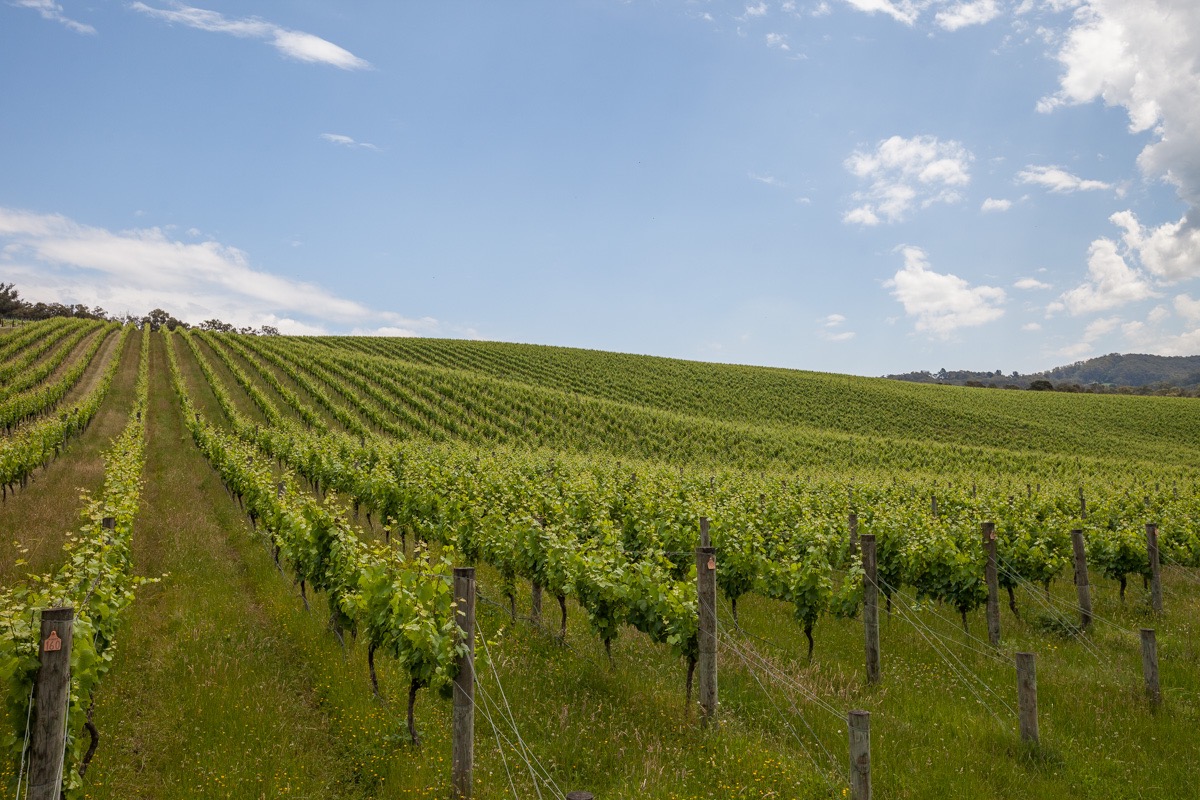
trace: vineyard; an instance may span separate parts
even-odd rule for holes
[[[874,797],[1145,797],[1193,783],[1200,709],[1200,418],[1191,399],[980,390],[546,347],[449,340],[252,336],[55,319],[0,331],[0,542],[0,781],[8,796],[126,797],[449,797],[451,788],[452,697],[466,650],[456,615],[454,567],[476,567],[473,797],[559,797],[584,789],[599,798],[846,797],[854,788],[846,713],[869,710]],[[40,641],[52,607],[73,609],[61,785],[43,786],[33,773]],[[1039,737],[1018,730],[1017,653],[1036,656]],[[1146,690],[1140,629],[1155,629],[1157,688]],[[701,535],[712,548],[716,603],[702,600]],[[863,649],[878,594],[879,681]],[[704,695],[710,655],[719,666],[719,706]],[[704,608],[715,618],[714,650],[705,651]]]

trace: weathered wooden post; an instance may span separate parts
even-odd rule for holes
[[[710,546],[700,546],[696,551],[699,626],[698,635],[698,656],[697,663],[699,682],[698,698],[702,709],[702,724],[717,727],[718,693],[717,670],[717,626],[715,602],[716,596],[715,573],[716,569],[715,550]],[[706,520],[702,520],[702,538],[708,538]]]
[[[1152,608],[1157,613],[1163,613],[1163,602],[1160,569],[1160,555],[1158,541],[1158,524],[1149,523],[1145,526],[1149,564],[1151,573],[1150,582]]]
[[[70,698],[70,660],[72,647],[74,611],[71,607],[42,609],[39,645],[39,666],[36,678],[30,749],[30,767],[27,800],[58,800],[60,796],[66,743],[68,706]]]
[[[1161,694],[1155,630],[1141,627],[1140,631],[1143,669],[1147,693],[1154,708],[1161,704]]]
[[[879,638],[877,570],[875,534],[863,534],[860,538],[864,576],[864,611],[865,653],[867,680],[872,684],[879,683],[881,679]]]
[[[1016,653],[1016,668],[1018,688],[1018,710],[1020,735],[1023,741],[1030,742],[1036,745],[1038,741],[1037,694],[1035,659],[1034,653]]]
[[[454,568],[454,591],[456,614],[459,629],[458,642],[466,645],[466,652],[457,657],[458,674],[454,681],[452,731],[452,799],[457,800],[468,800],[472,797],[474,708],[474,688],[475,568]]]
[[[1071,533],[1074,557],[1074,578],[1077,591],[1077,597],[1081,618],[1081,626],[1085,631],[1089,628],[1092,621],[1092,610],[1088,578],[1085,545],[1082,530],[1073,530]]]
[[[860,550],[859,549],[858,516],[856,512],[851,512],[848,517],[849,535],[849,544],[851,557]]]
[[[1000,620],[1000,608],[997,557],[997,543],[994,523],[985,521],[982,525],[982,539],[986,558],[985,575],[988,593],[986,608],[987,625],[989,640],[993,647],[999,647],[1001,635]]]
[[[710,524],[708,518],[702,516],[700,519],[700,547],[711,547],[710,530]]]
[[[859,710],[851,710],[848,715],[850,758],[850,800],[871,800],[870,750],[870,712]]]

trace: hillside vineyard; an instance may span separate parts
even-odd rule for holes
[[[1179,762],[1157,743],[1119,769],[1092,754],[1113,758],[1120,744],[1106,738],[1107,724],[1200,756],[1191,739],[1159,729],[1164,719],[1141,701],[1137,627],[1157,628],[1172,729],[1200,716],[1200,665],[1192,647],[1190,616],[1200,609],[1200,415],[1193,399],[999,392],[525,345],[428,339],[272,336],[138,330],[92,321],[46,320],[0,333],[0,482],[4,541],[17,543],[0,561],[0,780],[28,788],[40,609],[70,605],[75,611],[63,789],[69,796],[443,796],[449,791],[449,697],[464,650],[456,624],[453,567],[476,566],[479,577],[475,797],[560,796],[582,785],[600,797],[838,797],[851,788],[846,766],[846,711],[873,710],[879,796],[1139,796],[1145,775]],[[236,757],[212,775],[188,735],[146,745],[154,713],[129,714],[130,705],[189,720],[171,683],[153,689],[135,677],[148,661],[177,662],[197,676],[193,655],[180,642],[207,628],[175,626],[155,640],[152,658],[122,638],[155,629],[175,590],[206,603],[143,528],[157,530],[178,511],[154,486],[176,474],[201,492],[216,478],[224,489],[191,510],[214,520],[230,543],[213,558],[235,554],[261,634],[288,645],[277,663],[301,689],[291,712],[334,742],[325,765],[304,776],[275,762],[284,756]],[[721,665],[720,731],[701,725],[692,710],[700,654],[697,548],[703,526],[713,546]],[[127,429],[106,445],[102,497],[57,496],[41,485],[74,461],[100,408],[116,408]],[[1019,649],[1039,654],[1047,747],[1018,744],[1011,656]],[[863,679],[863,617],[866,586],[882,594],[883,689]],[[213,725],[212,749],[233,731],[254,731],[235,701],[216,709],[198,694],[194,738]],[[81,513],[78,532],[18,530],[25,505],[72,504]],[[986,631],[988,547],[994,529],[996,587],[1004,592],[1003,644]],[[964,750],[1009,752],[966,776],[957,767],[932,765]],[[157,758],[172,792],[156,795],[140,781],[139,758]],[[224,686],[242,665],[197,680],[197,686]],[[1095,606],[1080,618],[1089,571]],[[865,564],[858,537],[869,537],[873,563]]]

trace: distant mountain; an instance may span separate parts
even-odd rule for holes
[[[1053,389],[1063,391],[1122,391],[1141,394],[1157,394],[1200,393],[1200,356],[1160,356],[1144,354],[1121,354],[1114,353],[1037,373],[1024,375],[1014,372],[1006,376],[1000,371],[941,370],[936,373],[925,371],[885,376],[894,379],[915,382],[1017,389]]]

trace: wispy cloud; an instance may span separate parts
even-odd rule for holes
[[[320,138],[328,142],[342,146],[353,148],[361,148],[379,152],[380,148],[371,143],[357,141],[346,135],[330,133],[321,133]]]
[[[783,188],[787,186],[785,183],[779,179],[771,175],[767,174],[748,173],[748,177],[754,181],[762,183],[766,185]]]
[[[51,0],[13,0],[13,6],[35,10],[45,19],[57,22],[78,33],[85,34],[95,34],[96,30],[92,25],[79,22],[66,16],[63,7],[58,3]]]
[[[920,14],[921,5],[910,0],[863,0],[845,0],[845,2],[857,10],[868,13],[882,13],[893,18],[897,21],[910,26],[916,22]]]
[[[1014,284],[1015,288],[1026,290],[1045,290],[1053,287],[1049,284],[1045,283],[1034,278],[1020,278]]]
[[[181,24],[201,30],[228,34],[236,37],[266,40],[286,57],[305,62],[326,64],[346,70],[369,69],[369,63],[341,47],[313,34],[288,29],[257,17],[229,18],[215,11],[174,3],[168,8],[156,8],[141,2],[134,2],[128,7],[148,16],[168,22]]]
[[[411,319],[392,312],[374,310],[358,302],[337,296],[319,285],[287,279],[252,267],[245,251],[214,241],[179,241],[162,228],[143,228],[116,232],[82,224],[64,216],[0,207],[0,272],[20,286],[24,295],[102,306],[114,313],[142,313],[160,306],[182,319],[198,322],[215,316],[240,326],[270,324],[290,333],[311,333],[332,330],[381,328],[427,334],[444,330],[435,319]]]
[[[1010,210],[1012,206],[1012,201],[1007,199],[997,199],[989,197],[984,200],[981,206],[981,211],[985,213],[998,212],[1004,212]]]
[[[1017,181],[1024,184],[1038,185],[1054,193],[1072,193],[1078,191],[1106,190],[1113,189],[1113,185],[1102,181],[1085,179],[1079,177],[1058,166],[1037,166],[1031,165],[1017,174]]]
[[[870,182],[869,189],[854,193],[854,200],[862,204],[844,214],[844,222],[873,226],[881,223],[902,221],[917,204],[924,208],[938,202],[954,203],[962,199],[959,189],[970,183],[969,166],[974,156],[957,141],[941,141],[937,137],[925,135],[908,138],[894,136],[879,143],[873,151],[855,151],[844,163],[845,168],[859,178]]]
[[[920,247],[906,246],[901,248],[905,264],[884,286],[891,289],[893,295],[903,306],[906,314],[916,319],[915,326],[917,331],[927,332],[938,338],[946,339],[959,328],[982,325],[1000,318],[1005,312],[1000,306],[1006,300],[1006,293],[1001,288],[985,286],[972,287],[967,281],[956,275],[937,273],[930,269],[926,253]]]
[[[834,343],[839,343],[852,340],[857,334],[853,331],[841,330],[846,321],[846,316],[835,313],[826,316],[822,322],[821,328],[818,332],[818,335],[822,340]]]

